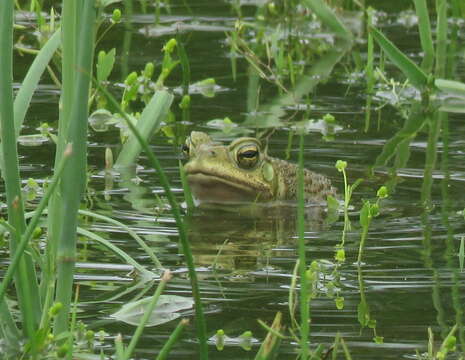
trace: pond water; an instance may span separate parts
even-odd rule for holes
[[[460,325],[457,335],[461,353],[465,344],[464,318],[465,276],[459,269],[458,250],[465,223],[461,210],[465,207],[464,116],[449,115],[448,145],[438,142],[438,162],[433,174],[430,209],[424,206],[422,191],[428,133],[421,131],[410,145],[411,154],[407,165],[397,171],[395,192],[381,202],[380,213],[371,223],[360,271],[357,265],[360,230],[358,219],[363,199],[375,200],[377,188],[393,179],[387,167],[377,167],[369,178],[370,170],[385,144],[405,122],[388,89],[377,94],[373,105],[387,104],[378,110],[372,108],[372,121],[369,131],[365,132],[365,79],[349,59],[337,66],[327,81],[319,86],[312,97],[309,115],[297,107],[285,109],[288,117],[321,119],[327,112],[335,116],[337,127],[331,139],[316,129],[305,136],[305,166],[329,177],[342,195],[344,179],[334,166],[337,159],[346,160],[350,184],[360,177],[365,179],[355,192],[351,204],[350,217],[353,226],[345,241],[346,261],[335,268],[335,246],[340,243],[344,224],[342,215],[333,225],[306,227],[307,260],[318,262],[320,269],[317,294],[311,302],[311,342],[329,347],[339,331],[355,359],[384,359],[415,358],[415,351],[425,352],[427,348],[429,326],[433,330],[437,347],[454,324]],[[258,319],[271,323],[277,311],[283,311],[285,324],[289,325],[289,289],[298,254],[292,207],[289,216],[253,216],[225,210],[213,211],[198,209],[185,217],[196,264],[205,308],[209,338],[220,328],[231,338],[220,352],[211,339],[209,347],[211,359],[251,359],[267,332],[257,323]],[[163,29],[153,27],[153,14],[134,13],[130,34],[121,23],[106,35],[99,48],[107,50],[116,47],[117,59],[111,78],[116,84],[127,69],[140,71],[148,61],[160,62],[162,45],[181,27],[190,64],[192,83],[213,76],[218,88],[213,98],[193,93],[189,122],[183,125],[185,134],[193,130],[205,131],[226,142],[234,138],[210,121],[227,117],[239,125],[252,117],[249,71],[247,62],[239,57],[236,82],[232,77],[229,49],[224,32],[233,28],[236,19],[229,3],[191,0],[189,12],[181,1],[173,1],[170,16],[163,12],[160,19]],[[162,264],[175,274],[164,294],[191,296],[190,284],[178,241],[177,229],[171,214],[161,208],[154,194],[163,197],[162,188],[144,156],[140,159],[135,182],[117,174],[109,180],[104,171],[104,154],[106,146],[116,150],[120,142],[118,129],[105,132],[89,132],[89,195],[87,205],[94,211],[121,221],[142,236],[155,251]],[[102,348],[110,349],[117,334],[122,333],[126,343],[136,328],[109,317],[143,290],[143,285],[137,287],[130,266],[103,247],[87,239],[80,239],[76,280],[80,285],[80,318],[92,329],[107,332]],[[379,14],[379,25],[391,40],[416,61],[421,58],[417,27],[408,25],[408,13],[401,13],[403,1]],[[41,122],[56,127],[59,90],[46,77],[34,97],[23,133],[35,133]],[[35,147],[19,146],[22,177],[42,180],[49,176],[53,160],[54,146],[49,142]],[[147,267],[154,268],[150,258],[126,232],[103,222],[83,220],[83,227],[100,234]],[[178,166],[180,151],[160,132],[150,144],[161,161],[179,201],[184,202]],[[152,359],[176,326],[177,320],[145,329],[136,354],[139,359]],[[269,138],[268,149],[272,156],[297,160],[298,137],[288,146],[292,122],[279,126]],[[196,358],[198,351],[195,329],[190,325],[170,356],[174,359]],[[373,329],[360,327],[357,310],[363,294],[370,309],[370,317],[376,320],[376,335],[385,338],[382,344],[375,344]],[[276,86],[260,80],[260,106],[279,94]],[[290,339],[282,342],[279,359],[295,359],[297,346]],[[17,55],[15,59],[15,80],[19,82],[31,58]],[[244,349],[236,337],[251,329],[254,339],[251,350]],[[244,21],[253,21],[255,6],[243,6]],[[332,292],[345,299],[343,309],[337,310]],[[458,79],[465,79],[463,59],[458,58]],[[125,42],[131,40],[127,65],[122,55]],[[180,83],[180,72],[175,70],[167,85]],[[362,40],[356,49],[362,58],[366,57],[365,46]],[[403,79],[396,69],[389,66],[388,75]],[[177,95],[172,110],[180,118]],[[249,125],[252,137],[260,131]],[[462,24],[459,45],[465,39]],[[463,53],[464,47],[458,47],[457,54]],[[337,286],[330,290],[330,280]]]

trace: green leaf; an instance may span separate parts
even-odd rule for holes
[[[323,0],[304,0],[303,3],[312,10],[319,17],[323,24],[330,28],[335,34],[343,38],[347,38],[352,39],[352,34],[345,26],[336,14],[335,14],[331,8],[329,8]]]
[[[175,295],[160,295],[155,308],[149,318],[146,326],[156,326],[168,322],[181,316],[180,310],[184,310],[191,309],[194,303],[193,299],[189,297],[183,297]],[[153,297],[147,297],[142,299],[124,304],[120,310],[111,315],[114,318],[120,321],[133,325],[138,325]]]
[[[414,0],[415,7],[418,18],[418,23],[420,38],[421,43],[424,54],[421,66],[424,71],[428,73],[431,72],[434,60],[434,49],[431,32],[431,27],[427,5],[425,0]]]
[[[421,103],[415,103],[412,108],[409,118],[405,121],[403,128],[395,134],[392,138],[388,140],[384,146],[381,154],[377,158],[374,166],[377,167],[386,165],[389,160],[399,151],[400,147],[405,150],[408,144],[416,135],[418,131],[422,128],[429,118],[423,113],[423,109]],[[407,152],[405,156],[409,155]]]
[[[389,40],[385,37],[383,33],[377,30],[376,28],[370,27],[370,32],[379,45],[383,50],[391,61],[403,72],[408,79],[412,85],[421,90],[427,85],[428,76],[412,61],[403,53]]]
[[[339,218],[339,204],[338,200],[334,197],[330,195],[327,198],[327,215],[325,221],[328,225],[329,224],[336,222]]]
[[[362,327],[366,327],[368,324],[370,319],[369,310],[368,304],[364,301],[361,301],[358,305],[357,309],[358,319],[358,320]]]
[[[39,82],[42,75],[51,59],[61,42],[61,29],[58,29],[49,39],[36,56],[28,71],[16,96],[14,102],[15,137],[19,136],[20,130],[24,121],[25,115],[27,111],[34,92]]]
[[[147,142],[153,133],[158,129],[162,121],[166,116],[173,100],[173,95],[166,91],[162,90],[155,93],[149,103],[144,109],[139,120],[137,122],[137,128],[144,137]],[[135,136],[132,133],[124,145],[116,162],[116,166],[129,166],[134,164],[143,147],[141,145]]]
[[[106,54],[103,50],[99,52],[98,57],[98,61],[96,66],[97,68],[97,81],[100,83],[107,80],[113,68],[115,61],[115,52],[116,52],[115,48],[113,48],[107,53]]]
[[[460,82],[452,80],[440,79],[436,79],[434,83],[436,87],[440,89],[440,90],[448,95],[453,95],[464,98],[465,100],[465,83]]]
[[[370,208],[371,206],[369,201],[365,201],[362,208],[360,212],[360,223],[363,228],[368,228],[371,219]]]

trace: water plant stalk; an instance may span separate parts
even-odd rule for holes
[[[299,150],[297,180],[297,221],[298,243],[299,264],[300,282],[300,343],[301,359],[307,359],[309,355],[309,343],[308,345],[310,328],[309,324],[310,316],[308,284],[306,273],[306,257],[305,234],[305,209],[304,186],[304,135],[303,132],[299,135]]]
[[[430,73],[432,70],[434,59],[434,47],[432,38],[431,25],[426,0],[414,0],[415,7],[418,18],[418,23],[420,38],[422,49],[424,53],[423,58],[421,65],[422,69],[427,73]]]
[[[71,146],[66,150],[67,154],[62,159],[60,164],[51,181],[45,193],[36,209],[32,218],[29,222],[13,256],[11,263],[10,263],[0,286],[0,303],[3,299],[5,292],[22,257],[25,249],[31,239],[43,212],[48,204],[48,200],[55,190],[58,183],[58,180],[64,169],[67,159],[71,153]]]
[[[163,360],[167,359],[170,352],[172,348],[177,341],[180,336],[189,322],[187,319],[182,319],[178,324],[175,329],[170,335],[170,336],[163,346],[158,355],[155,360]]]
[[[25,228],[25,224],[19,170],[17,147],[15,132],[13,104],[13,90],[12,86],[13,74],[12,52],[13,48],[13,1],[0,1],[0,48],[2,52],[0,59],[0,119],[2,132],[3,170],[2,175],[5,182],[8,213],[8,223],[17,230],[11,234],[10,249],[11,257],[15,254],[18,244]],[[40,302],[38,298],[38,288],[35,271],[30,255],[26,255],[20,259],[18,270],[15,274],[16,289],[23,322],[24,334],[31,339],[40,321]]]
[[[87,158],[87,127],[90,80],[92,69],[95,14],[94,0],[85,0],[79,3],[78,12],[69,19],[63,19],[63,22],[75,21],[78,16],[81,20],[79,28],[81,32],[75,34],[79,40],[78,45],[76,67],[65,70],[75,73],[73,84],[63,84],[64,87],[75,86],[72,98],[71,109],[62,109],[69,118],[67,122],[67,127],[60,129],[65,132],[59,135],[73,145],[74,156],[70,159],[69,165],[64,171],[60,185],[60,190],[63,202],[59,206],[63,211],[58,231],[58,238],[56,259],[57,263],[57,286],[56,301],[63,303],[63,310],[56,316],[54,331],[58,334],[67,330],[73,282],[76,248],[76,242],[77,214],[86,184]]]

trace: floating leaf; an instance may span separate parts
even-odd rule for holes
[[[361,301],[358,305],[357,309],[358,315],[358,320],[362,327],[366,327],[368,324],[370,319],[369,312],[368,304],[364,301]]]
[[[173,295],[160,295],[158,302],[148,321],[146,326],[153,326],[162,324],[168,322],[181,316],[180,310],[191,309],[194,302],[192,298]],[[116,319],[132,325],[138,325],[148,306],[153,297],[147,297],[136,301],[125,304],[120,310],[110,316]]]

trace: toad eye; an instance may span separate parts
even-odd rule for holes
[[[189,156],[189,149],[190,149],[188,144],[183,144],[181,148],[182,153],[186,156]]]
[[[239,149],[236,156],[237,158],[237,162],[240,167],[246,169],[250,169],[254,167],[257,163],[259,159],[259,150],[257,146],[255,145],[248,145]]]

